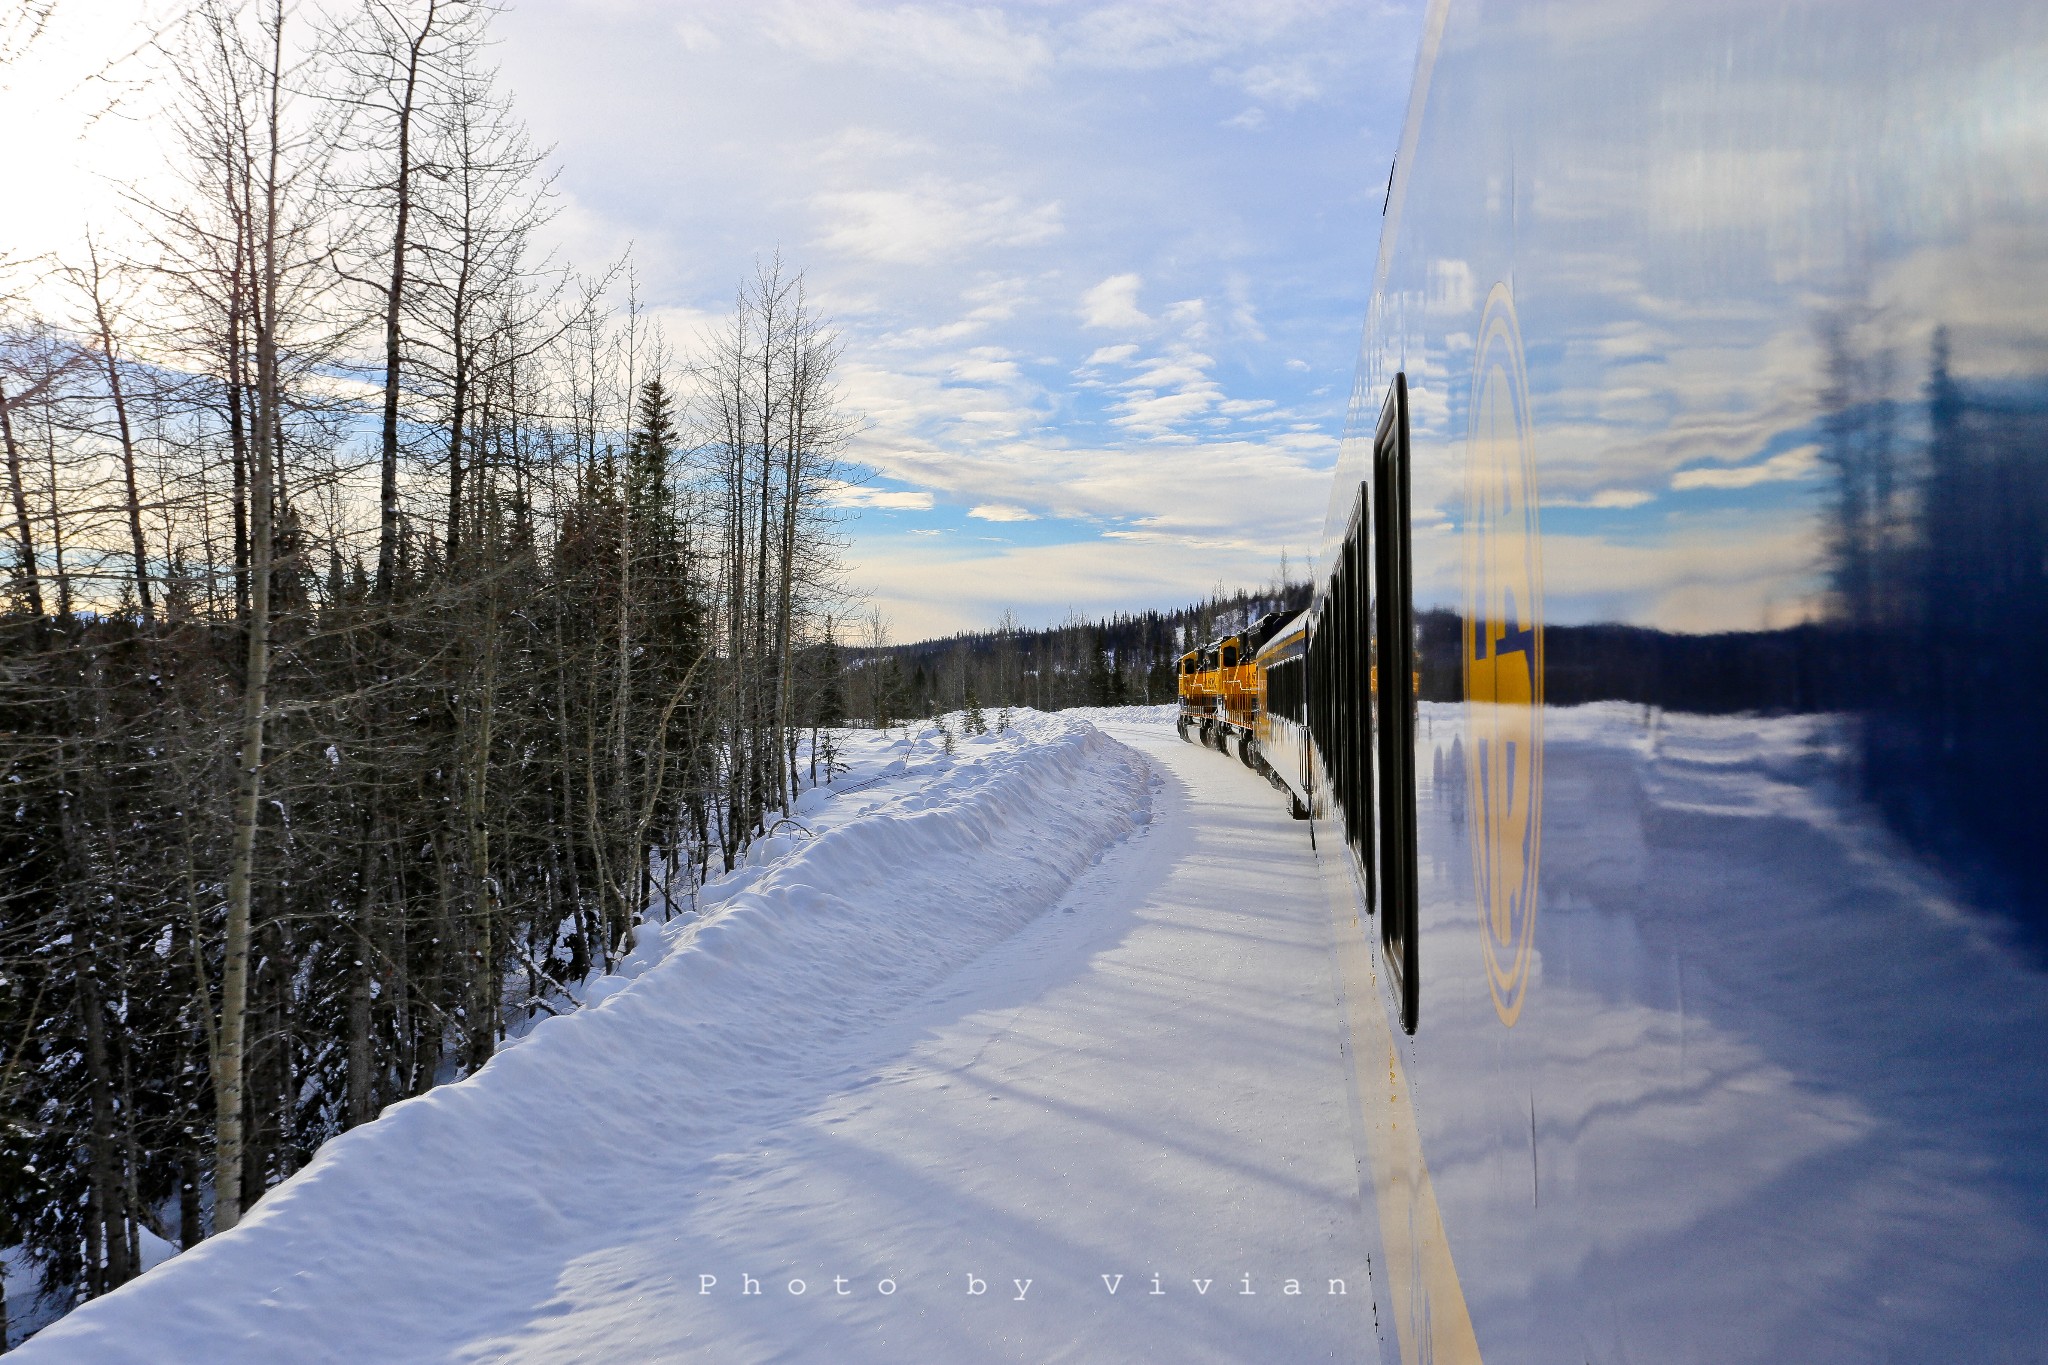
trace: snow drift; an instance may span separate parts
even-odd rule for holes
[[[651,1193],[689,1185],[714,1160],[875,1060],[862,1041],[980,954],[1052,907],[1093,860],[1147,819],[1150,775],[1144,759],[1080,719],[1027,715],[1011,733],[964,741],[958,758],[932,754],[921,781],[898,780],[820,802],[817,820],[757,842],[747,864],[700,895],[701,916],[650,928],[602,1003],[540,1025],[470,1078],[391,1107],[379,1120],[330,1141],[304,1170],[267,1195],[243,1223],[52,1326],[26,1345],[26,1361],[188,1362],[445,1359],[488,1333],[506,1308],[545,1305],[587,1241],[634,1219]]]

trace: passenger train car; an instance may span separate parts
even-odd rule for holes
[[[1314,829],[1331,882],[1380,1337],[1360,1350],[1390,1362],[2048,1362],[2048,895],[2036,853],[2048,818],[2048,6],[2035,0],[1438,1],[1431,6],[1387,203],[1351,418],[1326,519],[1315,602],[1182,660],[1182,728],[1269,774]]]

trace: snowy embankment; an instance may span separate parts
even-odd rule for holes
[[[1026,715],[1009,733],[962,740],[956,756],[920,745],[912,766],[890,761],[867,789],[807,799],[798,824],[756,844],[746,864],[699,895],[701,915],[650,928],[599,1004],[537,1026],[472,1077],[394,1106],[376,1121],[329,1142],[307,1168],[265,1197],[240,1228],[207,1242],[49,1328],[26,1347],[29,1361],[441,1360],[487,1331],[508,1305],[545,1305],[583,1249],[697,1178],[752,1133],[786,1119],[872,1061],[861,1042],[931,992],[933,987],[1052,907],[1099,856],[1148,820],[1152,773],[1141,756],[1079,719]]]

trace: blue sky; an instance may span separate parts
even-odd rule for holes
[[[505,86],[559,175],[552,248],[573,265],[594,270],[632,246],[641,296],[678,348],[727,309],[740,278],[778,248],[843,335],[842,393],[866,424],[849,454],[868,477],[846,492],[847,582],[904,640],[993,624],[1007,609],[1028,623],[1182,602],[1277,576],[1283,550],[1298,569],[1317,539],[1361,335],[1387,180],[1421,29],[1420,3],[1315,0],[967,5],[818,0],[512,0],[496,25]],[[0,254],[73,253],[86,224],[120,239],[123,187],[147,185],[165,164],[144,40],[191,0],[78,0],[0,84],[0,122],[16,131],[15,176],[39,191],[0,203]]]
[[[644,296],[677,341],[723,310],[754,259],[779,248],[844,334],[843,393],[867,423],[851,454],[871,477],[849,493],[849,579],[904,639],[990,624],[1007,608],[1027,622],[1187,601],[1213,588],[1271,580],[1284,550],[1299,565],[1317,535],[1360,336],[1387,175],[1420,31],[1420,7],[1321,3],[936,5],[813,0],[745,5],[667,0],[523,0],[500,21],[503,71],[538,142],[554,145],[563,209],[554,228],[569,259],[591,264],[632,244]]]

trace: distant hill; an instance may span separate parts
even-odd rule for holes
[[[928,715],[978,705],[984,708],[1031,707],[1048,711],[1079,705],[1141,705],[1173,701],[1176,691],[1173,662],[1189,647],[1232,632],[1267,611],[1298,611],[1311,600],[1311,586],[1304,582],[1213,597],[1182,608],[1096,618],[1073,617],[1054,628],[1027,629],[1008,622],[989,630],[900,645],[848,650],[845,696],[852,716],[866,721]]]

